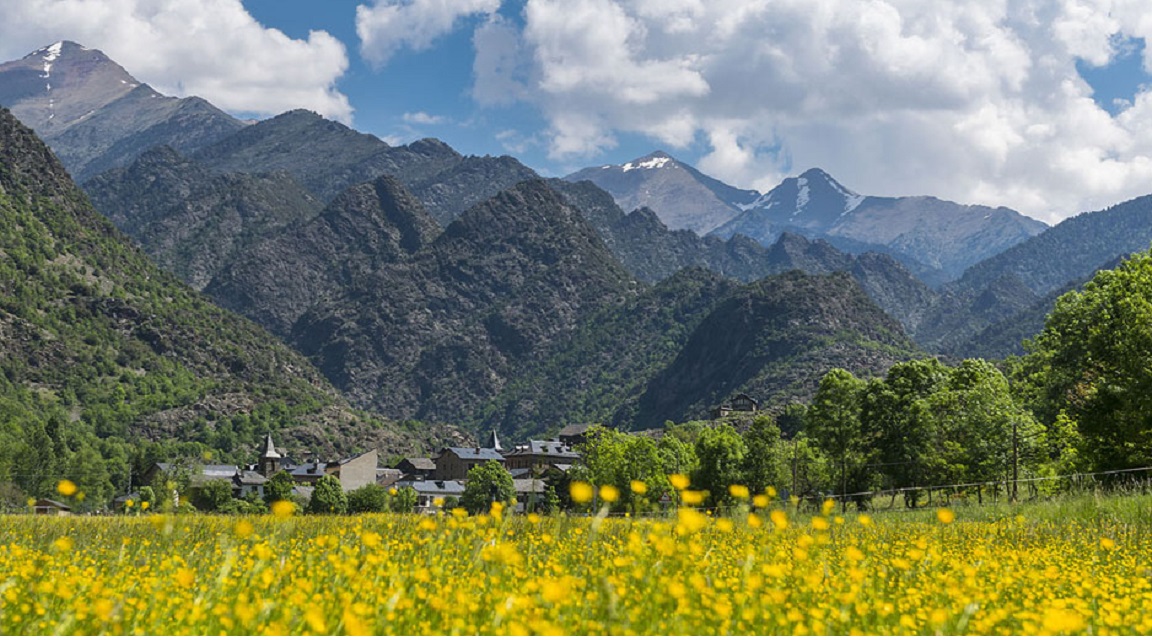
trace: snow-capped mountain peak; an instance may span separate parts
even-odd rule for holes
[[[639,169],[659,169],[664,167],[669,163],[674,163],[675,161],[672,157],[661,151],[658,151],[650,155],[632,162],[628,162],[620,167],[623,172],[627,172]]]
[[[688,229],[703,234],[737,215],[743,206],[755,199],[759,194],[753,191],[740,190],[720,182],[677,160],[664,151],[657,151],[621,165],[608,165],[584,169],[566,177],[570,181],[589,180],[610,193],[622,209],[629,211],[645,206],[654,211],[662,222],[671,229]]]

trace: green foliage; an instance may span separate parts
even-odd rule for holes
[[[193,488],[191,492],[191,502],[200,511],[216,512],[221,511],[232,501],[233,491],[232,483],[224,479],[214,479]]]
[[[415,510],[419,496],[415,489],[411,487],[406,486],[397,489],[395,494],[390,494],[390,511],[396,513],[411,513]]]
[[[1042,333],[1028,346],[1029,353],[1020,363],[1014,377],[1022,383],[1038,415],[1048,424],[1054,424],[1061,415],[1075,423],[1085,445],[1084,452],[1094,469],[1105,470],[1145,466],[1152,463],[1152,370],[1147,363],[1152,362],[1152,256],[1146,251],[1132,256],[1116,269],[1100,271],[1081,291],[1071,291],[1058,299]]]
[[[269,504],[279,501],[286,501],[291,500],[295,483],[290,473],[282,469],[273,474],[267,481],[264,486],[264,493],[265,501]]]
[[[486,513],[494,502],[509,504],[515,497],[515,490],[512,477],[508,470],[499,462],[494,460],[489,460],[472,468],[468,472],[464,492],[460,499],[460,505],[471,513]]]
[[[380,513],[388,510],[388,490],[378,485],[367,485],[347,493],[347,507],[348,513]]]
[[[347,512],[348,506],[348,499],[339,481],[335,476],[326,475],[316,481],[306,512],[313,514],[342,514]]]
[[[875,444],[873,432],[864,428],[861,419],[861,404],[866,386],[865,382],[842,369],[833,369],[822,379],[804,419],[805,432],[824,452],[836,467],[838,479],[836,491],[843,495],[868,490],[867,477],[863,470],[866,464],[872,460]]]
[[[647,436],[626,433],[602,427],[595,427],[587,433],[587,441],[580,446],[581,454],[582,479],[596,486],[614,486],[620,493],[618,504],[625,509],[640,512],[653,510],[659,497],[672,490],[667,476],[673,473],[688,473],[694,465],[695,455],[691,448],[673,436],[666,436],[658,442]],[[632,481],[644,483],[646,490],[639,494],[632,491]]]
[[[715,506],[729,503],[732,499],[729,493],[729,486],[743,484],[744,460],[747,453],[747,448],[744,441],[729,424],[721,424],[720,426],[703,430],[696,442],[695,449],[699,465],[691,477],[693,486],[708,493],[707,504]]]
[[[763,493],[768,487],[781,488],[785,486],[788,471],[786,461],[781,455],[781,432],[774,419],[766,414],[755,417],[750,428],[742,434],[746,450],[743,462],[743,483],[754,493]]]

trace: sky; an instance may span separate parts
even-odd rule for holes
[[[1136,0],[0,0],[0,60],[12,60],[63,38],[102,50],[139,79],[172,96],[199,95],[235,115],[259,119],[302,106],[396,144],[433,136],[468,154],[512,155],[545,175],[563,175],[586,166],[623,163],[659,148],[734,186],[768,190],[785,177],[819,166],[853,190],[867,195],[931,195],[964,203],[1007,206],[1051,223],[1083,211],[1096,210],[1152,191],[1152,49],[1152,2]]]

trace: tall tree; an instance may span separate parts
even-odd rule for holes
[[[697,488],[708,492],[707,503],[712,506],[719,506],[730,502],[729,487],[741,483],[743,479],[743,467],[747,449],[743,440],[731,425],[725,423],[716,427],[704,429],[700,432],[695,447],[699,465],[692,477],[692,484]]]
[[[753,421],[751,426],[742,436],[745,444],[746,454],[743,463],[743,482],[753,493],[763,493],[768,487],[781,488],[786,487],[787,477],[787,466],[781,455],[781,431],[772,417],[767,415],[759,415]]]
[[[942,452],[934,446],[937,442],[936,423],[927,397],[947,384],[947,368],[933,358],[899,363],[890,369],[885,379],[870,382],[863,394],[861,417],[863,429],[877,434],[877,444],[886,474],[896,487],[914,487],[927,485],[941,480]],[[909,506],[916,506],[920,495],[918,491],[905,492],[905,500]]]
[[[1077,425],[1092,465],[1101,471],[1152,465],[1152,291],[1152,255],[1146,252],[1133,255],[1114,270],[1101,270],[1080,290],[1060,296],[1042,331],[1028,346],[1028,352],[1016,373],[1017,379],[1031,386],[1033,405],[1046,424],[1054,424],[1061,412]]]
[[[834,490],[842,495],[869,490],[867,486],[859,486],[867,475],[861,473],[872,456],[875,445],[874,432],[864,430],[861,418],[861,405],[866,383],[844,369],[835,368],[823,377],[805,417],[805,430],[812,439],[827,455],[836,468],[837,484]],[[855,481],[849,486],[849,477]]]

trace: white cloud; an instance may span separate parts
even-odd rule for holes
[[[406,47],[416,50],[427,49],[439,37],[452,31],[459,19],[476,14],[491,14],[500,8],[501,0],[374,0],[373,5],[358,5],[356,13],[356,29],[361,42],[361,54],[373,64],[383,65],[399,50]]]
[[[960,201],[1008,205],[1049,221],[1152,191],[1152,95],[1141,93],[1116,117],[1097,106],[1075,68],[1078,58],[1100,67],[1124,52],[1124,38],[1152,38],[1152,13],[1143,0],[729,0],[526,0],[522,27],[494,18],[477,31],[474,96],[483,105],[531,102],[547,119],[550,156],[566,162],[592,158],[615,146],[618,132],[641,133],[675,149],[703,139],[712,148],[699,162],[701,168],[740,186],[772,187],[783,174],[819,165],[860,192],[882,194],[928,193]],[[1152,69],[1152,46],[1145,48],[1145,66]]]
[[[58,40],[72,40],[103,51],[136,77],[164,93],[182,96],[197,95],[226,110],[269,115],[300,107],[308,108],[335,119],[350,123],[353,111],[347,98],[334,87],[347,68],[348,60],[344,45],[326,32],[312,31],[307,40],[291,39],[278,30],[263,27],[247,12],[238,0],[0,0],[0,59],[13,59]]]
[[[402,115],[403,121],[410,124],[423,125],[431,125],[442,124],[446,122],[446,117],[434,115],[423,112],[409,112]]]

